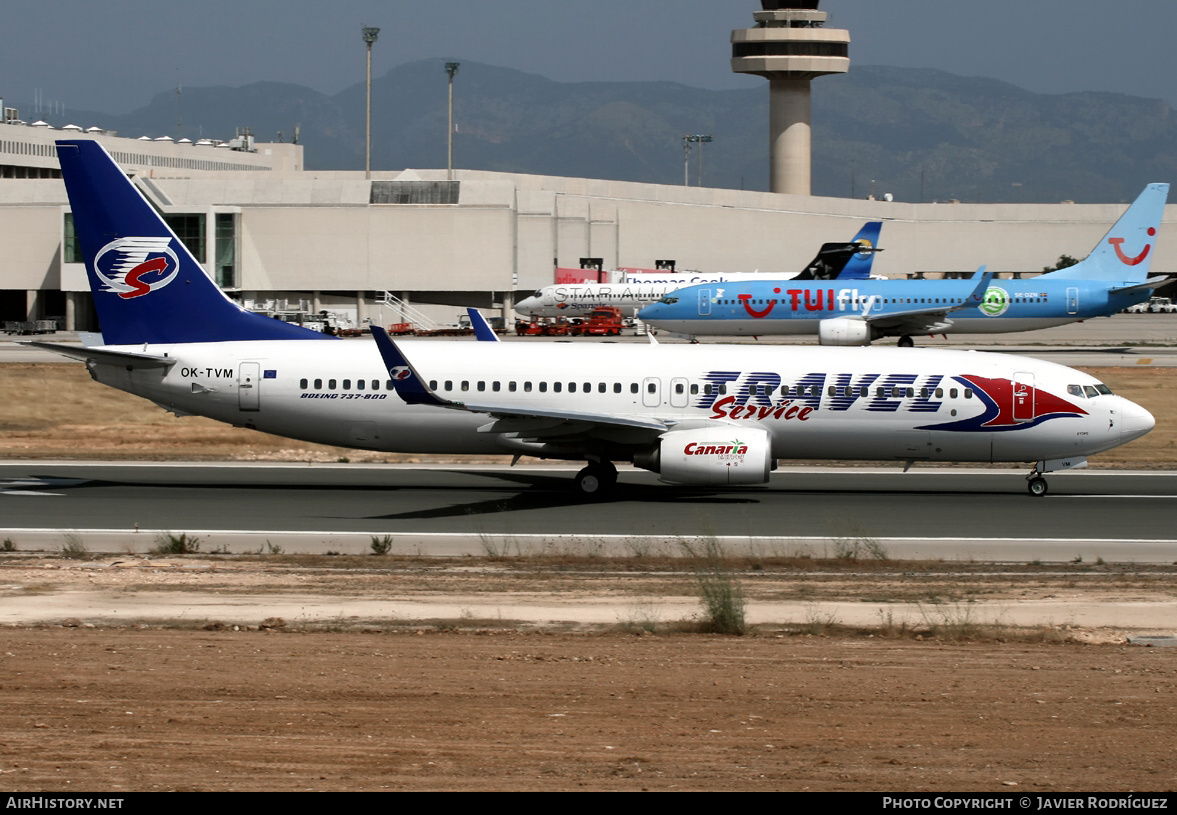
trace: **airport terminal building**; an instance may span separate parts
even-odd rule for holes
[[[1035,273],[1064,256],[1084,257],[1120,215],[1127,204],[920,204],[461,170],[449,181],[445,169],[383,172],[316,172],[303,169],[303,145],[255,143],[246,134],[223,145],[151,140],[12,122],[0,125],[0,322],[56,318],[66,330],[96,328],[83,263],[73,238],[68,200],[56,166],[55,139],[91,138],[101,142],[224,290],[253,309],[286,317],[332,311],[360,324],[411,321],[410,305],[439,323],[453,323],[461,306],[499,309],[510,320],[514,301],[554,281],[558,268],[580,268],[584,259],[598,259],[605,269],[654,269],[658,260],[673,260],[680,271],[794,273],[813,257],[822,242],[848,240],[867,219],[884,221],[874,273],[894,277],[972,272],[983,263],[998,274]],[[1177,253],[1177,228],[1168,213],[1158,243],[1154,275],[1168,272]]]

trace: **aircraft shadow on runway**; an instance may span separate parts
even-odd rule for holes
[[[624,502],[659,503],[758,504],[758,499],[717,494],[715,490],[659,484],[654,485],[620,482],[611,496],[589,501],[579,495],[567,477],[520,472],[497,472],[484,474],[498,481],[509,481],[521,489],[519,493],[509,497],[455,503],[448,506],[375,516],[369,520],[404,520],[464,517],[495,513],[592,506],[604,506]],[[485,487],[465,488],[465,492],[504,491],[512,487],[489,485]],[[453,470],[448,472],[465,476],[484,475],[475,471]],[[435,491],[438,487],[419,487]]]

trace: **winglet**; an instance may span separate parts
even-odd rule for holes
[[[422,404],[446,407],[449,403],[436,397],[428,388],[413,367],[407,360],[383,327],[372,324],[371,330],[389,377],[398,396],[408,404]]]
[[[983,265],[969,278],[977,281],[975,288],[956,308],[975,307],[984,301],[985,295],[993,277],[993,273],[987,271],[987,267]]]
[[[467,312],[478,341],[493,342],[499,342],[499,338],[483,315],[476,308],[468,307]]]

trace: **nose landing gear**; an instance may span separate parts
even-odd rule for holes
[[[1061,470],[1087,468],[1087,461],[1085,457],[1076,457],[1068,459],[1042,460],[1037,462],[1031,473],[1026,476],[1028,492],[1032,497],[1041,497],[1046,495],[1048,491],[1048,484],[1043,476],[1047,473]]]

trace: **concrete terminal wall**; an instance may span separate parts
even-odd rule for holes
[[[655,259],[674,258],[681,270],[794,272],[810,259],[823,241],[848,239],[866,219],[885,220],[875,270],[892,277],[917,272],[970,272],[983,263],[996,272],[1036,272],[1063,254],[1084,257],[1125,209],[1127,204],[908,204],[580,179],[459,171],[460,195],[458,205],[369,204],[369,187],[360,173],[156,173],[151,184],[168,198],[157,204],[166,212],[237,213],[237,275],[241,289],[255,292],[368,290],[418,292],[423,303],[431,293],[529,291],[552,282],[554,266],[576,266],[581,257],[603,257],[606,267],[653,267]],[[0,289],[81,289],[85,277],[61,259],[62,215],[68,205],[62,183],[52,179],[13,179],[0,182],[0,243],[4,248]],[[1170,209],[1158,240],[1153,273],[1172,271],[1177,254],[1177,210]],[[445,170],[412,172],[413,179],[444,180]],[[375,174],[377,180],[395,180],[400,173]]]

